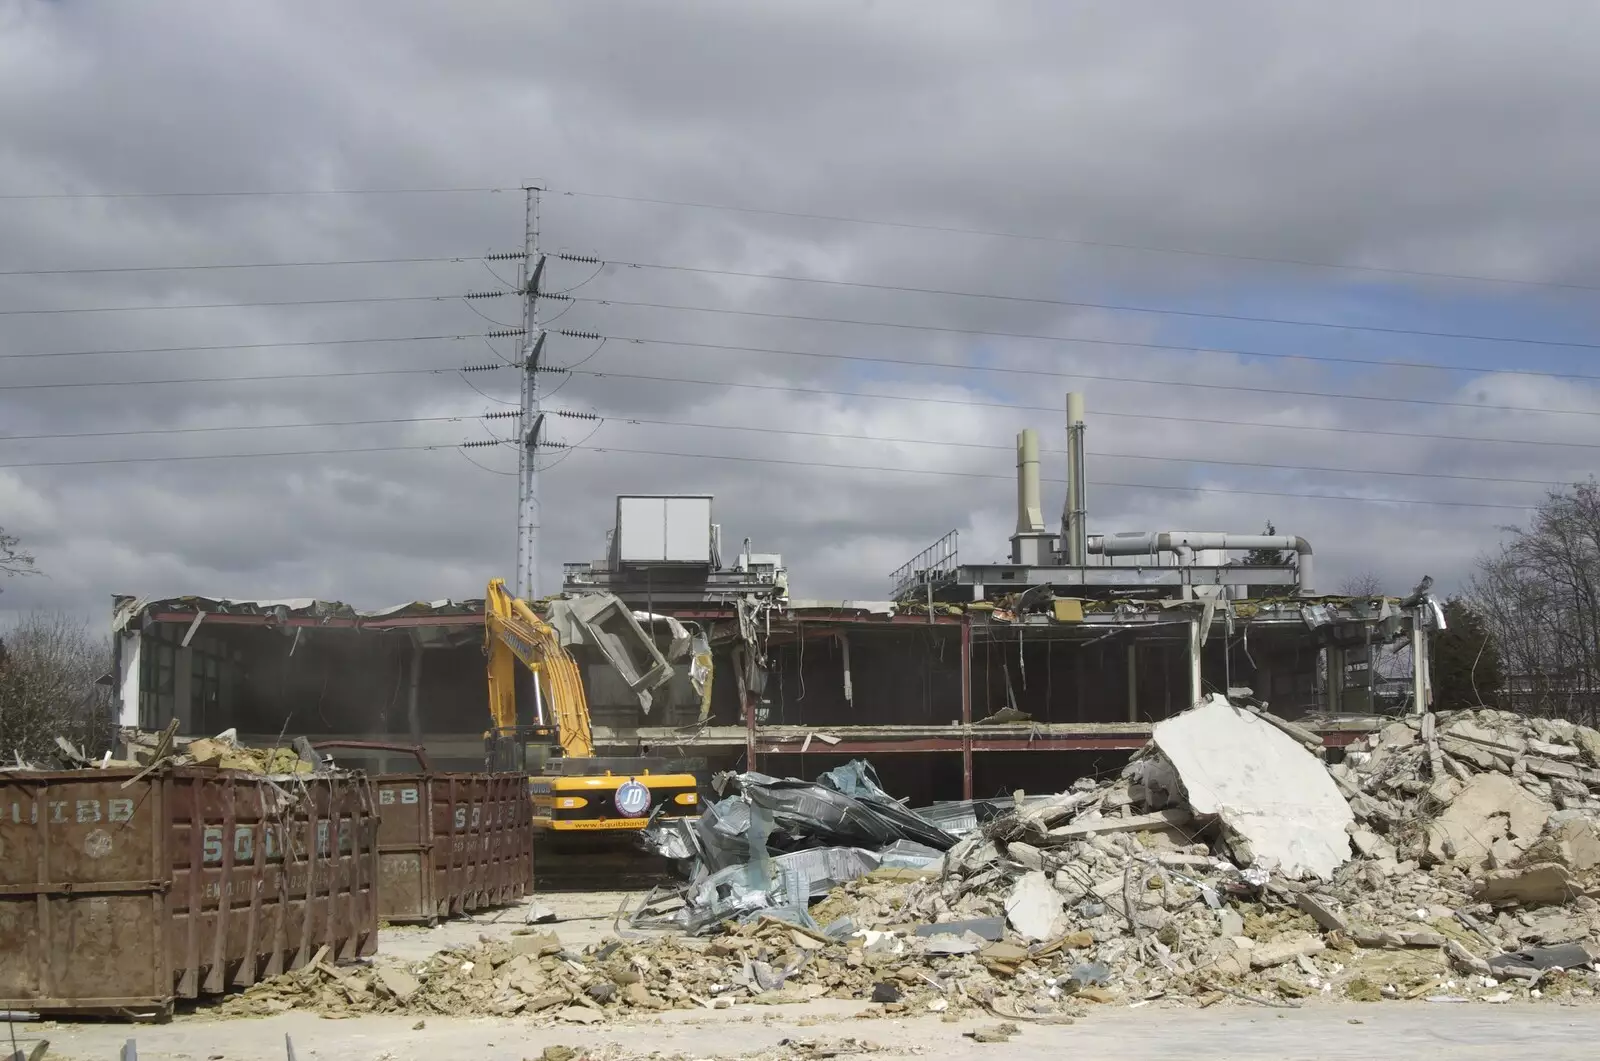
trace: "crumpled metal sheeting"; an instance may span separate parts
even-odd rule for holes
[[[748,920],[762,915],[788,911],[784,916],[795,923],[816,927],[805,911],[810,900],[824,897],[839,885],[865,876],[880,868],[934,869],[944,858],[941,852],[913,842],[899,841],[880,852],[851,847],[808,848],[770,857],[770,886],[759,887],[759,872],[752,863],[724,868],[691,887],[686,893],[681,924],[693,933],[726,919]]]
[[[795,837],[811,837],[826,843],[877,849],[902,839],[912,840],[943,851],[954,845],[956,838],[910,811],[872,784],[871,789],[860,783],[866,776],[858,770],[842,775],[841,782],[863,793],[856,797],[825,784],[775,778],[754,772],[738,775],[737,782],[745,799],[772,812],[777,827]]]
[[[913,869],[936,869],[942,864],[944,855],[941,851],[913,841],[901,840],[882,849],[876,853],[881,867]]]
[[[1017,802],[1012,796],[987,799],[940,802],[927,807],[911,809],[913,813],[958,839],[975,832],[990,821],[1017,809]],[[1024,807],[1058,798],[1049,794],[1024,797],[1022,803]]]
[[[751,820],[751,804],[741,796],[733,795],[720,800],[704,810],[694,826],[702,857],[708,870],[713,872],[748,861],[751,855],[749,836]]]
[[[816,783],[853,797],[874,796],[888,797],[873,768],[865,760],[855,759],[819,775]]]

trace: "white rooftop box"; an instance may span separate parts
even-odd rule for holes
[[[616,546],[618,562],[625,564],[661,563],[710,566],[713,558],[712,495],[622,495],[617,497]]]

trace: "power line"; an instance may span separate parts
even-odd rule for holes
[[[1600,409],[1584,410],[1486,404],[1382,395],[1368,395],[1283,388],[1128,377],[1082,371],[1066,371],[900,359],[873,355],[860,355],[696,342],[681,342],[624,336],[607,336],[619,342],[711,349],[887,364],[954,371],[1102,381],[1165,387],[1214,390],[1459,408],[1477,411],[1501,411],[1569,415],[1600,416]]]
[[[39,309],[0,309],[0,315],[34,315],[182,310],[249,308],[295,306],[433,301],[450,301],[464,296],[458,294],[438,295],[380,296],[328,299],[196,304],[117,306],[107,307],[82,307]],[[498,297],[512,292],[477,292],[474,297]]]
[[[456,341],[475,338],[501,338],[522,333],[520,329],[509,329],[478,333],[294,341],[262,343],[181,346],[12,353],[0,353],[0,359],[23,358],[42,358],[159,353],[220,351],[329,346],[401,342],[438,341]]]
[[[1600,349],[1600,344],[1432,331],[1241,316],[1215,313],[1063,301],[1055,303],[1064,306],[1187,316],[1234,321],[1246,321],[1348,331],[1368,331],[1390,334],[1579,349]],[[775,319],[798,320],[949,333],[1072,342],[1087,341],[1068,336],[1050,335],[817,316],[651,302],[574,297],[574,301],[595,304],[712,313]],[[1569,373],[1528,373],[1599,381],[1600,376]],[[1407,367],[1444,368],[1454,371],[1475,371],[1468,366],[1441,366],[1421,364]],[[1119,342],[1105,345],[1148,346],[1153,344]],[[984,298],[1008,298],[1012,296],[973,295]],[[1395,366],[1398,362],[1378,361],[1382,365]],[[730,275],[761,275],[728,271]],[[776,279],[804,279],[788,277],[769,277]],[[847,283],[840,281],[817,281],[824,283]],[[1192,352],[1195,347],[1177,347]],[[931,289],[924,289],[931,293],[942,293]]]
[[[205,454],[18,462],[0,464],[2,469],[21,468],[112,465],[288,457],[297,456],[464,449],[473,443],[443,443],[388,446],[217,454]],[[706,454],[584,445],[562,446],[569,451],[581,449],[596,453],[616,453],[701,460],[723,460],[860,472],[874,472],[1001,480],[1010,480],[1010,476],[991,473],[964,472],[945,469],[916,469],[855,465],[726,454]],[[1382,503],[1528,511],[1536,506],[1305,493],[1301,492],[1252,490],[1207,486],[1203,487],[1093,480],[1089,483],[1098,487],[1212,493],[1372,503]],[[1053,484],[1065,480],[1045,479]],[[498,441],[485,445],[502,444]]]
[[[402,368],[316,373],[293,373],[227,377],[187,377],[156,380],[108,381],[76,381],[36,384],[12,384],[0,385],[0,391],[13,391],[102,387],[121,387],[212,383],[254,382],[258,381],[365,377],[369,376],[454,373],[462,370],[458,365],[438,368]],[[472,366],[473,371],[485,371],[508,367],[507,365]]]
[[[1318,260],[1101,240],[840,215],[586,191],[547,189],[550,193],[575,198],[587,198],[860,225],[1086,247],[1401,276],[1581,291],[1600,291],[1600,285],[1535,280],[1526,278],[1356,264]],[[521,186],[466,186],[454,187],[315,189],[250,189],[210,191],[30,193],[0,193],[0,201],[52,201],[146,199],[491,194],[521,191]]]
[[[25,462],[0,464],[0,468],[17,468],[107,465],[257,458],[270,458],[298,456],[457,449],[460,443],[441,443],[367,447],[262,452],[114,458]]]
[[[1374,475],[1552,487],[1569,485],[1561,481],[1363,468],[1285,464],[1216,458],[1092,451],[1088,455],[1101,458],[1155,461],[1201,465],[1328,473]],[[824,431],[653,419],[625,415],[607,416],[586,412],[551,410],[551,414],[557,416],[622,424],[693,428],[870,442],[1006,451],[1012,450],[1013,446],[988,443],[866,435]],[[1043,449],[1042,454],[1065,455],[1065,450]]]
[[[305,261],[135,266],[0,270],[0,276],[37,276],[228,270],[295,268],[335,266],[358,266],[388,264],[459,263],[482,260],[482,255],[461,255],[444,257],[409,257]]]
[[[24,435],[0,435],[0,444],[5,442],[155,435],[173,435],[241,431],[275,430],[449,422],[460,422],[488,417],[494,418],[496,414],[471,413],[451,416],[428,416],[336,421],[243,425],[152,428],[105,431],[51,433]]]
[[[1061,408],[979,400],[884,394],[831,389],[693,379],[613,372],[549,368],[550,372],[562,372],[591,377],[706,386],[891,401],[898,401],[1061,414]],[[1384,429],[1291,424],[1142,413],[1130,413],[1096,410],[1096,416],[1308,432],[1318,432],[1451,441],[1593,449],[1600,449],[1600,443],[1514,439],[1451,435],[1428,432],[1401,432]]]
[[[38,201],[61,200],[215,198],[387,195],[417,195],[495,193],[521,191],[521,187],[460,187],[317,189],[296,189],[144,192],[140,191],[74,193],[0,193],[0,201]]]
[[[1283,265],[1445,280],[1506,284],[1531,287],[1586,291],[1600,290],[1600,285],[1533,280],[1525,278],[1364,265],[1317,260],[1075,238],[1041,234],[910,222],[648,197],[550,189],[551,194],[566,196],[792,218],[931,232],[1010,239],[1074,246],[1220,259],[1253,263]]]
[[[1187,486],[1090,480],[1088,484],[1098,487],[1212,493],[1373,503],[1382,503],[1526,511],[1535,509],[1536,505],[1515,505],[1383,497],[1367,497],[1282,491],[1267,491],[1204,486]],[[590,452],[626,454],[708,460],[721,460],[822,468],[863,472],[877,472],[1004,480],[1011,481],[1011,476],[992,473],[964,472],[945,469],[919,469],[835,464],[803,460],[757,457],[745,455],[684,453],[650,449],[633,449],[593,445],[580,447]],[[1066,480],[1045,479],[1046,482],[1062,483]]]
[[[24,435],[0,435],[0,442],[185,434],[411,424],[513,418],[515,413],[490,412],[448,415],[269,424],[150,428],[103,431],[47,433]],[[551,415],[565,418],[626,424],[746,432],[790,436],[1001,451],[1012,449],[1004,445],[946,440],[878,436],[822,431],[656,419],[624,415],[607,416],[585,411],[551,410]],[[1363,468],[1300,465],[1210,458],[1094,451],[1091,455],[1104,458],[1326,473],[1374,475],[1555,487],[1566,485],[1561,481]],[[1045,454],[1058,455],[1065,451],[1045,449]]]

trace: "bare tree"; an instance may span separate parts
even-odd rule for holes
[[[110,640],[91,631],[86,621],[58,613],[29,613],[9,625],[0,648],[0,756],[43,757],[55,751],[55,737],[64,736],[92,754],[108,748],[111,735],[110,690],[97,681],[107,670],[110,658]]]
[[[1600,484],[1593,480],[1548,495],[1526,529],[1506,528],[1511,537],[1495,554],[1482,558],[1469,595],[1501,653],[1506,683],[1501,697],[1509,708],[1530,714],[1567,718],[1593,726],[1600,718]]]
[[[1338,584],[1337,593],[1342,596],[1353,597],[1374,597],[1383,595],[1383,589],[1380,577],[1374,572],[1369,570],[1347,576]]]
[[[7,577],[37,573],[34,566],[34,556],[21,550],[20,539],[7,533],[4,528],[0,526],[0,573]]]

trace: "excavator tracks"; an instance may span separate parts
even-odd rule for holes
[[[636,836],[631,833],[623,836],[539,836],[534,843],[535,892],[606,891],[636,891],[682,882],[671,861],[640,849]]]

